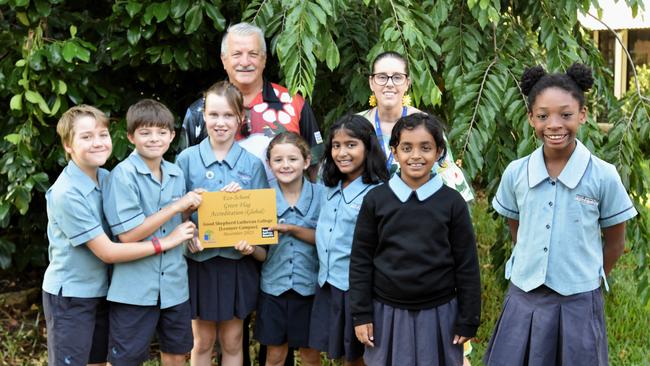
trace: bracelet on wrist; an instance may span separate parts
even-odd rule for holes
[[[153,247],[154,245],[155,254],[158,255],[162,253],[162,247],[160,241],[157,237],[153,236],[151,242],[152,240]]]

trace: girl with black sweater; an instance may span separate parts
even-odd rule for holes
[[[431,174],[432,165],[443,158],[446,152],[442,126],[436,117],[420,113],[400,118],[393,129],[389,145],[400,166],[400,173],[393,176],[388,183],[372,189],[364,198],[355,229],[350,262],[350,305],[357,338],[366,346],[364,361],[369,365],[463,365],[463,344],[476,334],[480,317],[480,279],[475,238],[467,205],[459,193],[443,184],[439,175]]]

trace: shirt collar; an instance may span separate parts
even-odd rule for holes
[[[128,158],[132,163],[135,167],[137,172],[144,175],[152,175],[152,171],[146,164],[135,148]],[[163,182],[167,182],[166,176],[177,176],[181,174],[180,169],[176,165],[166,161],[165,159],[161,159],[161,170],[163,177]]]
[[[275,93],[272,83],[265,79],[263,79],[262,97],[264,102],[269,103],[279,103],[280,101],[278,97]]]
[[[296,208],[302,216],[306,216],[312,204],[313,198],[313,185],[304,178],[303,179],[303,184],[299,199],[295,206],[295,210]],[[271,185],[276,191],[276,201],[277,207],[278,217],[282,216],[291,208],[286,201],[277,181],[273,181]]]
[[[66,171],[68,175],[71,179],[74,184],[81,192],[85,196],[86,196],[96,189],[100,189],[100,186],[103,178],[101,173],[102,169],[97,169],[97,178],[99,183],[97,184],[80,169],[72,159],[68,163]]]
[[[562,182],[567,188],[572,189],[577,186],[584,174],[591,160],[591,153],[580,141],[576,139],[576,147],[568,161],[558,177],[558,180]],[[531,189],[549,177],[543,155],[543,146],[541,146],[531,154],[528,163],[528,174],[529,186]]]
[[[342,189],[342,180],[334,187],[330,187],[327,197],[329,201],[335,194],[340,192],[343,196],[344,202],[348,203],[352,202],[355,198],[369,188],[371,185],[363,183],[363,176],[359,176],[346,187]]]
[[[200,155],[205,167],[208,167],[216,162],[217,160],[210,143],[210,138],[208,135],[199,145],[199,149]],[[237,142],[233,142],[233,143],[223,162],[227,164],[230,169],[233,169],[241,154],[243,149],[239,145]]]
[[[443,184],[441,177],[437,174],[433,175],[427,182],[414,191],[402,180],[399,174],[395,174],[389,181],[389,186],[401,202],[405,203],[414,192],[419,201],[423,201],[429,198],[441,188]]]

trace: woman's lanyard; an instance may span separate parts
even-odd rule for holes
[[[386,154],[386,148],[384,143],[383,134],[381,128],[379,116],[377,108],[375,115],[375,121],[376,135],[378,139],[383,152]],[[387,168],[389,172],[392,165],[394,158],[392,152],[389,147],[389,153],[387,157]],[[407,109],[408,109],[405,105],[402,110],[402,117],[407,116]]]

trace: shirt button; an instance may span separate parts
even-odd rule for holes
[[[332,228],[331,229],[330,227],[329,232],[332,232]]]
[[[164,276],[164,272],[161,272],[161,276]]]
[[[162,229],[162,232],[163,234],[167,232],[166,231],[165,229]]]
[[[325,249],[326,254],[328,251],[328,249]]]
[[[547,229],[550,229],[550,225],[548,223],[546,226]]]
[[[292,264],[292,260],[289,260],[289,263]]]
[[[222,180],[219,180],[218,183],[221,184],[222,184]]]
[[[551,185],[555,185],[556,183],[557,182],[553,181],[552,180]]]
[[[166,254],[166,251],[163,251],[162,253],[163,255]]]
[[[552,207],[553,206],[553,202],[548,202],[548,205]]]
[[[335,207],[334,212],[337,212],[337,209]]]
[[[290,207],[290,211],[293,212],[294,210],[293,206],[291,209]]]
[[[543,250],[545,252],[549,251],[548,250],[547,247],[544,247]]]

